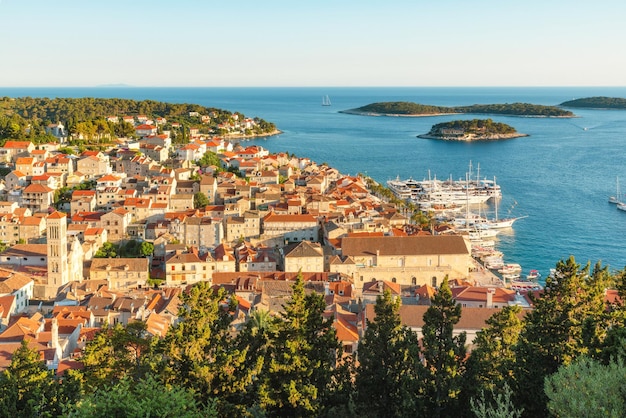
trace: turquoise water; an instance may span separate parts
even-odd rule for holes
[[[492,143],[452,143],[416,138],[418,134],[426,133],[433,124],[460,118],[485,117],[472,115],[417,118],[369,117],[341,114],[337,111],[381,101],[409,101],[426,104],[452,106],[480,103],[502,103],[525,102],[552,106],[573,98],[595,96],[626,97],[626,88],[266,88],[14,88],[0,90],[1,96],[62,97],[118,97],[194,103],[241,112],[250,117],[257,116],[275,123],[284,133],[276,137],[254,141],[273,152],[287,151],[332,165],[345,173],[363,172],[381,182],[397,177],[426,178],[429,170],[440,178],[464,178],[469,163],[480,164],[481,176],[496,177],[503,190],[499,216],[529,216],[517,222],[512,230],[499,234],[499,247],[505,254],[505,261],[520,263],[525,271],[538,268],[544,276],[561,259],[574,255],[579,263],[599,261],[613,269],[626,267],[626,213],[607,203],[607,197],[615,193],[615,178],[619,176],[626,192],[626,111],[590,110],[573,110],[580,118],[570,119],[526,118],[491,116],[494,120],[511,125],[530,137]],[[328,94],[333,102],[331,107],[321,107],[322,97]]]

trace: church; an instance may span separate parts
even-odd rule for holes
[[[29,276],[34,280],[33,299],[54,299],[57,295],[59,289],[71,282],[81,282],[83,278],[83,264],[84,254],[81,244],[76,236],[67,237],[67,217],[65,213],[56,211],[47,216],[46,220],[47,224],[46,229],[47,242],[43,244],[17,244],[4,251],[0,256],[0,263],[6,269],[16,271]]]

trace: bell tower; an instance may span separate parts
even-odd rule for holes
[[[55,211],[47,217],[47,229],[48,285],[50,291],[53,287],[56,295],[56,289],[69,282],[69,278],[67,254],[67,226],[66,215],[60,211]]]

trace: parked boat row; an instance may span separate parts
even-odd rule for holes
[[[626,203],[624,200],[625,195],[623,195],[620,191],[619,178],[616,178],[616,193],[614,196],[610,196],[608,200],[608,202],[612,204],[616,204],[617,209],[622,211],[626,211]]]
[[[440,180],[435,177],[431,179],[430,170],[427,179],[420,181],[410,178],[402,181],[399,176],[395,179],[387,181],[387,186],[397,198],[410,201],[419,205],[421,210],[431,210],[435,208],[448,208],[452,206],[458,208],[468,205],[477,205],[482,204],[493,198],[501,198],[501,189],[495,180],[484,179],[480,177],[480,168],[477,169],[476,177],[473,179],[472,166],[470,161],[470,170],[464,179],[455,180],[451,177],[447,180]]]

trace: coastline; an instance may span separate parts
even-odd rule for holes
[[[243,140],[261,138],[265,138],[279,135],[283,133],[283,131],[276,129],[275,131],[259,134],[248,135],[238,134],[228,134],[220,136],[216,136],[225,139],[238,139]]]
[[[522,115],[498,113],[480,113],[462,112],[440,113],[416,114],[404,114],[382,113],[360,111],[357,109],[349,109],[347,110],[342,110],[337,113],[341,113],[362,116],[385,117],[433,117],[453,115],[474,115],[497,116],[529,118],[543,118],[566,119],[578,118],[581,117],[576,115],[568,116],[557,116],[535,115]]]
[[[495,141],[512,139],[517,138],[530,136],[529,134],[517,133],[512,134],[498,134],[481,136],[469,134],[470,135],[456,136],[445,136],[430,134],[426,134],[416,135],[417,138],[442,140],[445,141],[464,142],[487,141]]]
[[[394,114],[382,113],[368,112],[360,111],[356,109],[350,109],[346,110],[342,110],[337,112],[347,114],[363,116],[388,117],[425,117],[440,116],[455,115],[464,114],[459,112],[445,113],[439,113],[417,114]]]

